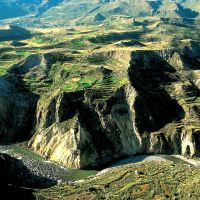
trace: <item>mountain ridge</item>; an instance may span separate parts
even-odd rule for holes
[[[200,0],[163,0],[165,1],[157,0],[140,0],[142,1],[134,0],[97,0],[90,2],[86,0],[79,1],[75,0],[47,0],[49,1],[41,0],[31,0],[28,2],[23,0],[7,1],[3,0],[0,4],[0,19],[2,20],[11,18],[31,16],[46,22],[50,21],[54,21],[61,20],[68,22],[73,21],[77,21],[85,23],[92,23],[102,21],[109,19],[113,16],[120,15],[132,17],[156,16],[160,17],[179,18],[195,18],[199,17],[200,11]],[[102,16],[99,21],[98,16]]]

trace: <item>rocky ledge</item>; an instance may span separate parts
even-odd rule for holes
[[[103,96],[107,91],[96,90],[67,93],[49,95],[48,100],[40,99],[37,106],[37,121],[35,133],[29,144],[31,148],[47,158],[56,161],[65,166],[73,168],[85,168],[96,167],[119,158],[125,156],[141,153],[150,153],[148,154],[160,153],[181,154],[193,156],[199,154],[199,113],[199,103],[200,92],[197,84],[198,80],[199,70],[200,48],[198,43],[191,42],[183,48],[152,51],[135,51],[131,53],[130,64],[127,74],[129,78],[129,84],[108,92],[111,95],[105,100],[98,97]]]
[[[192,156],[200,154],[200,141],[199,137],[200,129],[199,123],[200,117],[200,90],[199,81],[200,73],[199,69],[200,63],[200,47],[197,42],[191,41],[175,49],[154,50],[141,50],[132,52],[130,56],[130,63],[126,73],[129,81],[125,84],[112,87],[106,86],[68,92],[56,88],[40,96],[36,95],[33,106],[26,106],[34,110],[30,113],[29,109],[27,112],[35,119],[31,121],[28,131],[32,137],[29,143],[30,148],[43,156],[47,159],[55,161],[64,166],[71,168],[95,168],[125,156],[137,154],[155,154],[159,153],[180,154]],[[46,78],[54,65],[55,60],[52,54],[36,55],[36,62],[31,61],[32,65],[27,64],[34,56],[30,57],[14,66],[12,72],[19,77],[38,77],[42,80]],[[105,66],[99,68],[102,74],[103,78],[110,75],[113,71]],[[70,60],[65,56],[57,56],[61,63]],[[2,127],[12,127],[7,125],[8,121],[8,116],[2,116],[6,123]],[[60,71],[58,76],[63,78],[70,75]],[[21,117],[23,124],[28,124],[22,119],[29,119]],[[31,101],[36,94],[31,93]],[[10,101],[1,100],[4,104]],[[15,121],[14,119],[11,126]]]

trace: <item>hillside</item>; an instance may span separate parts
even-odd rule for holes
[[[60,2],[63,0],[27,0],[29,1],[25,0],[1,0],[0,5],[0,21],[1,19],[14,18],[29,15],[40,15],[44,12],[46,11],[53,6],[55,6]]]
[[[59,20],[63,20],[81,23],[91,23],[103,21],[101,17],[98,21],[97,16],[103,16],[103,20],[111,18],[114,16],[121,15],[132,17],[156,16],[167,17],[176,17],[180,18],[184,17],[189,18],[194,18],[198,16],[199,12],[189,8],[193,3],[192,1],[188,2],[187,6],[186,8],[182,1],[173,1],[166,0],[162,1],[158,0],[151,1],[143,0],[139,1],[135,0],[130,1],[126,0],[108,1],[93,1],[92,3],[88,3],[88,1],[81,1],[81,3],[75,0],[73,1],[63,1],[59,6],[53,7],[46,12],[42,14],[42,19],[46,21],[47,20],[52,20],[56,19]]]
[[[184,6],[189,8],[198,12],[200,11],[200,1],[198,0],[189,0],[184,2]]]
[[[158,200],[171,199],[198,199],[200,192],[200,112],[200,21],[197,0],[176,0],[172,1],[164,0],[102,0],[88,1],[84,0],[44,1],[32,1],[12,0],[3,2],[10,9],[20,7],[16,15],[23,17],[1,20],[0,35],[0,187],[2,191],[2,199],[26,199],[97,200],[101,199],[114,200],[123,199],[127,200],[134,199]]]
[[[110,170],[106,173],[96,177],[88,179],[84,181],[77,182],[73,184],[65,184],[41,191],[35,191],[34,193],[37,199],[60,199],[60,200],[64,199],[68,200],[75,199],[83,199],[93,200],[106,199],[110,200],[127,199],[142,199],[147,200],[151,199],[155,200],[176,199],[198,199],[200,190],[198,177],[200,176],[200,172],[198,168],[192,167],[190,168],[186,165],[178,163],[179,164],[168,161],[148,161],[139,163],[120,166]]]
[[[32,19],[39,20],[37,23],[50,23],[54,22],[58,24],[73,24],[98,23],[111,18],[118,16],[123,16],[137,18],[135,17],[154,16],[176,18],[197,18],[199,15],[198,0],[188,0],[184,1],[178,0],[173,1],[169,0],[126,0],[115,0],[111,1],[103,0],[97,0],[89,2],[85,0],[80,1],[74,0],[57,0],[55,1],[51,0],[47,1],[41,0],[32,0],[28,2],[23,0],[17,0],[13,3],[12,1],[2,1],[0,5],[0,19],[5,19],[18,17],[22,17],[21,21],[28,19],[23,17],[31,16]]]
[[[140,153],[163,153],[188,154],[192,156],[199,154],[198,146],[199,116],[199,84],[198,80],[199,74],[198,68],[200,54],[199,35],[199,27],[182,21],[168,21],[153,17],[135,19],[134,24],[132,19],[124,18],[108,21],[103,25],[79,26],[69,29],[63,28],[41,29],[34,29],[31,38],[25,38],[21,41],[25,46],[10,46],[14,42],[3,41],[1,58],[2,90],[2,109],[6,114],[2,114],[2,133],[0,137],[2,144],[29,139],[29,148],[48,159],[70,168],[94,168],[125,156]],[[187,150],[188,144],[190,148],[189,154]],[[190,140],[195,141],[190,144]]]
[[[20,40],[27,39],[31,37],[31,33],[27,30],[23,29],[23,28],[11,25],[12,26],[4,27],[5,28],[0,30],[0,41],[18,40]]]

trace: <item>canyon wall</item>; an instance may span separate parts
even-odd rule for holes
[[[10,102],[12,100],[7,101],[5,96],[12,87],[3,80],[1,86],[3,93],[0,97],[2,100],[2,109],[1,123],[5,130],[9,127],[16,133],[9,132],[9,138],[2,130],[1,135],[10,140],[19,135],[16,122],[23,132],[22,124],[26,124],[28,128],[26,132],[33,135],[29,142],[29,147],[46,158],[57,162],[64,166],[71,168],[95,168],[106,164],[122,157],[137,154],[152,154],[156,153],[165,154],[180,154],[191,156],[198,155],[200,151],[199,127],[200,113],[200,89],[199,84],[200,70],[200,47],[198,43],[192,41],[187,45],[178,49],[150,50],[140,50],[132,52],[130,58],[130,65],[124,67],[129,81],[125,84],[117,87],[103,88],[93,88],[71,92],[67,92],[57,89],[40,96],[33,94],[29,94],[31,98],[31,103],[21,103],[25,101],[27,95],[22,95],[23,97],[19,104],[17,100]],[[33,56],[14,66],[12,72],[21,76],[38,76],[42,79],[47,75],[54,62],[53,55],[47,54],[48,55]],[[11,114],[14,119],[10,121],[10,125],[6,124],[9,118],[6,113],[18,113],[17,115]],[[110,73],[111,70],[101,66],[102,73]],[[59,55],[59,59],[63,62],[65,62],[66,57]],[[31,61],[32,65],[26,64],[36,57],[36,62]],[[15,93],[15,99],[20,99]],[[23,109],[18,105],[23,105]],[[30,125],[25,121],[30,121]],[[20,91],[17,95],[21,95]]]

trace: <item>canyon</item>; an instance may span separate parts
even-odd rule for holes
[[[200,191],[199,186],[200,146],[200,40],[199,15],[200,11],[199,0],[144,0],[140,1],[132,0],[96,0],[92,2],[72,0],[32,0],[28,1],[20,0],[1,1],[0,6],[0,67],[0,185],[4,199],[62,199],[127,199],[151,199],[155,200],[166,199],[198,199]]]
[[[22,140],[33,135],[29,142],[29,147],[47,159],[55,161],[66,167],[73,168],[95,168],[113,161],[125,156],[140,154],[180,154],[187,155],[192,157],[199,154],[199,142],[198,138],[199,130],[199,87],[197,79],[199,72],[198,68],[200,56],[200,47],[197,42],[191,41],[186,43],[184,47],[173,49],[159,50],[155,51],[149,50],[140,50],[131,52],[128,57],[130,64],[124,67],[128,78],[128,83],[124,85],[110,86],[109,83],[101,88],[95,87],[87,90],[70,92],[62,92],[58,89],[40,96],[26,91],[23,87],[23,82],[20,77],[34,77],[40,79],[45,79],[50,72],[53,65],[59,58],[61,63],[68,59],[64,54],[34,54],[29,56],[24,60],[19,63],[14,65],[10,70],[15,77],[15,80],[8,78],[1,78],[1,107],[4,111],[1,117],[1,143],[7,143]],[[96,69],[100,73],[102,82],[106,81],[107,77],[113,72],[105,66],[101,66]],[[26,133],[27,135],[19,134]]]

